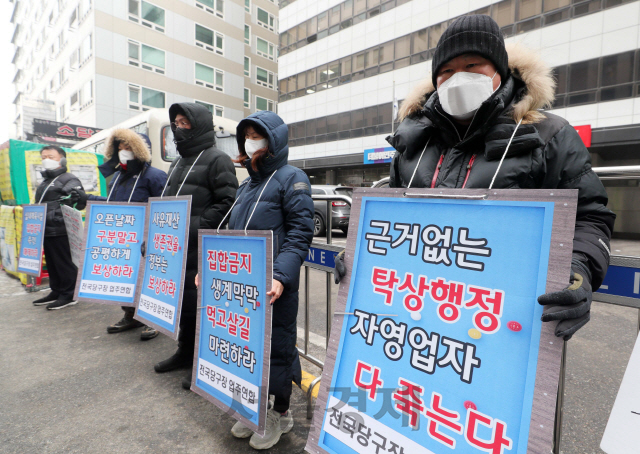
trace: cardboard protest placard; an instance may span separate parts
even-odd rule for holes
[[[640,335],[637,339],[627,367],[600,445],[601,449],[608,454],[637,454],[640,449],[640,407],[640,389],[638,385],[640,377]]]
[[[30,275],[40,277],[42,266],[42,252],[47,208],[47,204],[36,204],[32,205],[23,205],[22,232],[18,260],[18,264],[17,271]]]
[[[141,258],[141,244],[146,235],[146,221],[147,203],[122,203],[89,201],[87,204],[84,249],[81,263],[79,267],[74,299],[81,301],[128,306],[133,306]]]
[[[136,310],[134,318],[176,340],[178,336],[189,235],[191,195],[167,198],[150,198],[146,224],[147,230],[145,242],[146,256],[141,262],[136,299]]]
[[[271,322],[272,308],[267,295],[272,283],[273,248],[271,231],[246,231],[224,230],[219,233],[215,230],[199,230],[199,274],[202,282],[198,288],[199,310],[196,327],[196,340],[191,389],[223,410],[258,434],[264,434],[268,399],[269,366],[271,339]]]
[[[64,222],[69,242],[72,260],[75,265],[79,268],[82,258],[82,252],[84,237],[84,228],[82,216],[82,213],[74,208],[65,205],[61,205]]]
[[[341,283],[319,395],[306,449],[313,453],[394,453],[428,454],[455,453],[551,452],[556,398],[563,341],[554,336],[555,323],[541,323],[542,309],[535,299],[541,294],[568,286],[578,191],[514,190],[490,190],[358,189],[354,191],[346,256],[347,274]]]

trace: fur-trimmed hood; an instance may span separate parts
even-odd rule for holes
[[[151,152],[147,144],[141,135],[129,129],[121,128],[113,131],[108,140],[105,151],[105,160],[108,161],[113,157],[117,155],[120,142],[125,141],[130,145],[130,151],[132,151],[136,159],[144,163],[151,161]]]
[[[556,84],[552,74],[552,70],[542,59],[539,53],[519,43],[510,43],[506,45],[509,62],[509,68],[513,76],[522,81],[526,87],[526,93],[513,106],[512,117],[517,123],[521,118],[523,124],[529,124],[538,123],[546,117],[537,110],[551,106],[554,99]],[[429,97],[435,91],[430,74],[425,79],[413,88],[403,102],[399,110],[399,120],[403,121],[407,117],[420,111]]]

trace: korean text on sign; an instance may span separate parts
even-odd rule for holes
[[[42,248],[46,219],[46,205],[25,205],[23,208],[23,214],[21,239],[18,263],[18,271],[32,275],[39,276],[41,271],[42,263]]]

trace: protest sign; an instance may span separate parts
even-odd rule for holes
[[[269,365],[271,338],[271,319],[272,309],[267,295],[272,283],[273,248],[271,231],[233,231],[199,230],[199,273],[202,282],[198,289],[199,310],[196,326],[196,340],[191,389],[216,405],[258,434],[264,434],[268,399]]]
[[[84,237],[84,228],[83,224],[82,213],[76,209],[63,204],[61,207],[66,230],[69,242],[72,260],[78,268],[82,259],[82,252]]]
[[[142,265],[137,286],[135,318],[176,340],[178,336],[178,329],[180,317],[189,235],[189,226],[191,203],[191,195],[167,198],[150,198],[147,217],[147,232],[145,241],[146,257],[141,261]]]
[[[42,250],[46,220],[47,204],[35,204],[33,205],[23,205],[23,214],[22,230],[18,262],[18,271],[33,276],[39,277],[41,273],[42,263]]]
[[[398,453],[425,454],[458,453],[549,452],[552,444],[556,397],[563,341],[552,334],[556,323],[541,323],[542,308],[535,299],[541,294],[562,289],[568,284],[577,198],[577,191],[358,189],[354,191],[345,261],[349,272],[341,284],[313,423],[306,448],[312,453]]]
[[[88,201],[86,211],[86,221],[84,245],[85,250],[79,267],[74,299],[82,301],[129,306],[135,306],[134,299],[141,257],[141,242],[146,236],[146,221],[147,203],[121,203]]]
[[[600,445],[601,449],[608,454],[637,454],[640,446],[640,405],[640,388],[637,381],[640,376],[640,335],[637,339],[621,384]]]

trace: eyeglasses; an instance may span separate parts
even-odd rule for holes
[[[191,126],[191,125],[189,121],[185,120],[179,120],[181,121],[172,122],[171,125],[174,128],[179,128],[177,127],[186,128]]]

